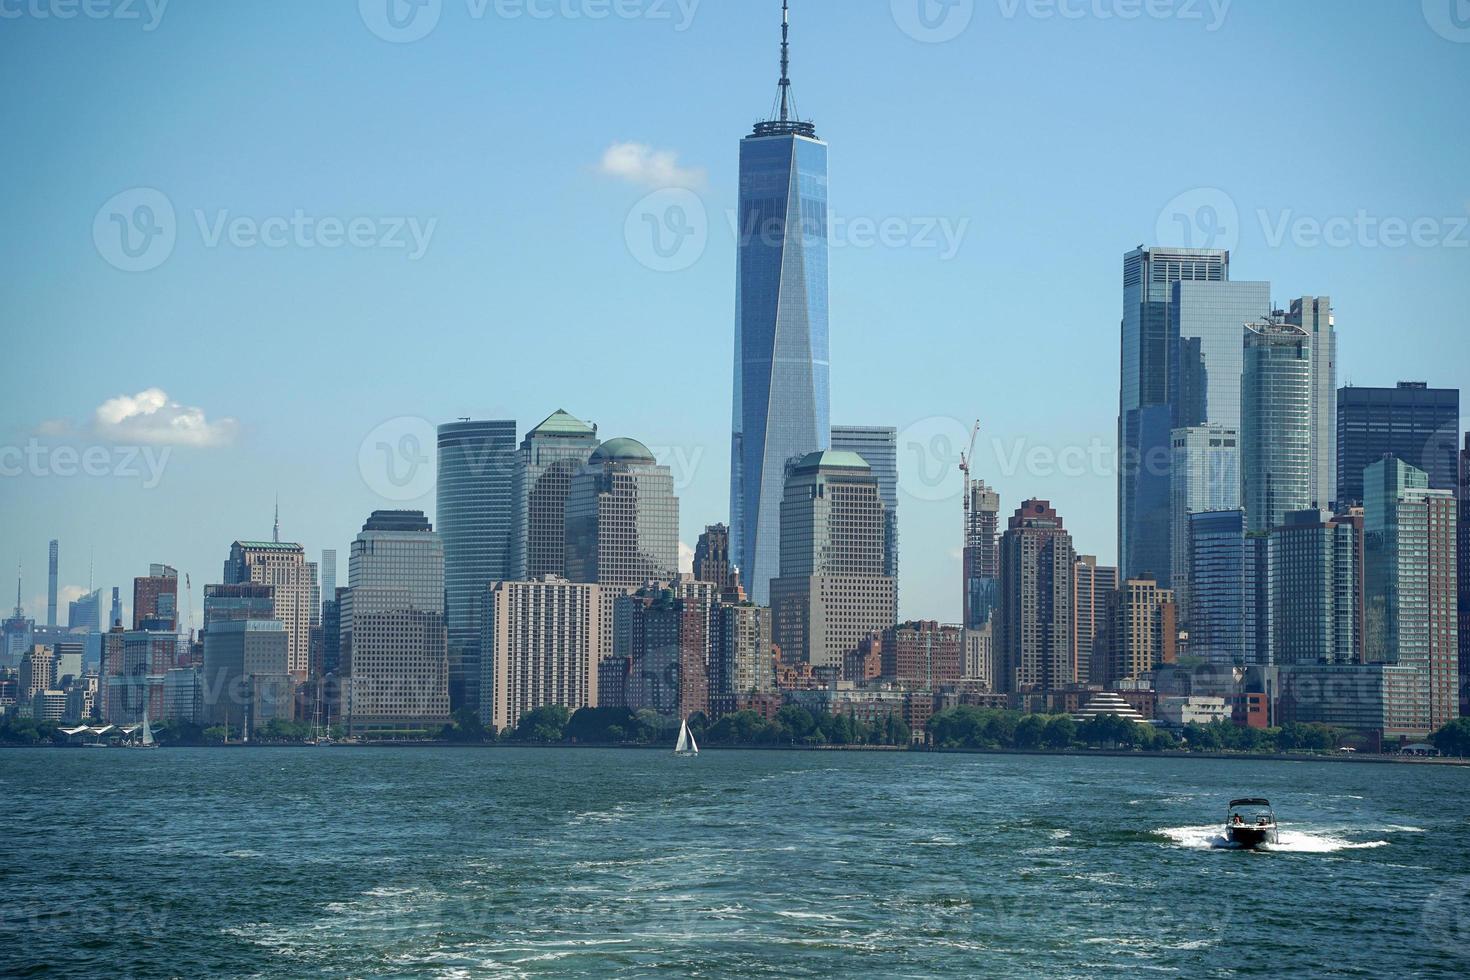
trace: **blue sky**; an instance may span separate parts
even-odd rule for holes
[[[24,561],[27,610],[43,595],[46,540],[61,538],[63,585],[115,585],[164,560],[211,583],[235,538],[268,536],[277,492],[285,537],[343,553],[371,509],[433,505],[432,494],[411,502],[383,474],[377,448],[459,416],[518,418],[522,432],[559,407],[666,451],[681,485],[684,541],[726,516],[735,256],[725,214],[734,204],[738,141],[775,97],[779,4],[760,0],[433,0],[396,33],[382,0],[214,2],[0,0],[0,118],[9,151],[0,158],[5,349],[0,387],[0,570]],[[1463,117],[1470,67],[1470,9],[1451,20],[1451,0],[1216,0],[973,0],[915,19],[915,0],[796,0],[793,69],[798,106],[831,145],[831,212],[845,223],[832,252],[833,422],[903,429],[902,590],[906,617],[958,618],[958,477],[934,483],[973,418],[985,420],[976,473],[999,485],[1007,513],[1029,495],[1053,500],[1084,551],[1114,558],[1114,480],[1102,456],[1115,442],[1121,255],[1141,243],[1232,245],[1235,278],[1272,280],[1277,298],[1329,293],[1338,312],[1342,382],[1470,382],[1470,137]],[[704,211],[709,230],[665,272],[639,235],[645,211],[663,220],[670,200]],[[122,220],[139,255],[119,251]],[[56,447],[93,452],[85,468]]]

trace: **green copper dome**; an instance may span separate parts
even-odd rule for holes
[[[635,464],[652,464],[657,461],[651,451],[639,441],[628,438],[615,438],[604,443],[593,453],[589,461],[590,465],[601,465],[609,462]]]

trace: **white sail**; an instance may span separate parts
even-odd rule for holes
[[[683,755],[698,755],[698,748],[688,727],[687,720],[681,721],[681,726],[676,746],[676,754]]]
[[[145,746],[152,746],[154,743],[151,727],[146,708],[145,708],[142,721],[142,740],[141,744]]]

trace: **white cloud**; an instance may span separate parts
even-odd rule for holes
[[[209,422],[202,408],[185,406],[170,400],[166,392],[158,388],[151,388],[134,395],[121,395],[106,401],[95,410],[93,429],[100,436],[116,442],[203,447],[224,445],[232,440],[238,427],[236,420],[227,418]]]
[[[693,574],[694,569],[694,564],[695,550],[687,544],[680,541],[678,547],[679,555],[678,559],[680,572]]]
[[[666,150],[657,150],[647,145],[633,142],[619,142],[612,145],[605,151],[597,169],[601,174],[644,186],[655,188],[677,187],[691,189],[703,186],[706,176],[704,169],[680,167],[677,152]]]

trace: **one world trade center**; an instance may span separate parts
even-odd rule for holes
[[[731,555],[753,602],[768,605],[770,580],[780,574],[781,504],[788,464],[805,454],[830,447],[828,284],[828,173],[826,144],[817,138],[814,123],[798,119],[791,96],[789,70],[789,11],[784,3],[779,107],[743,140],[740,148],[738,264],[732,439]]]

